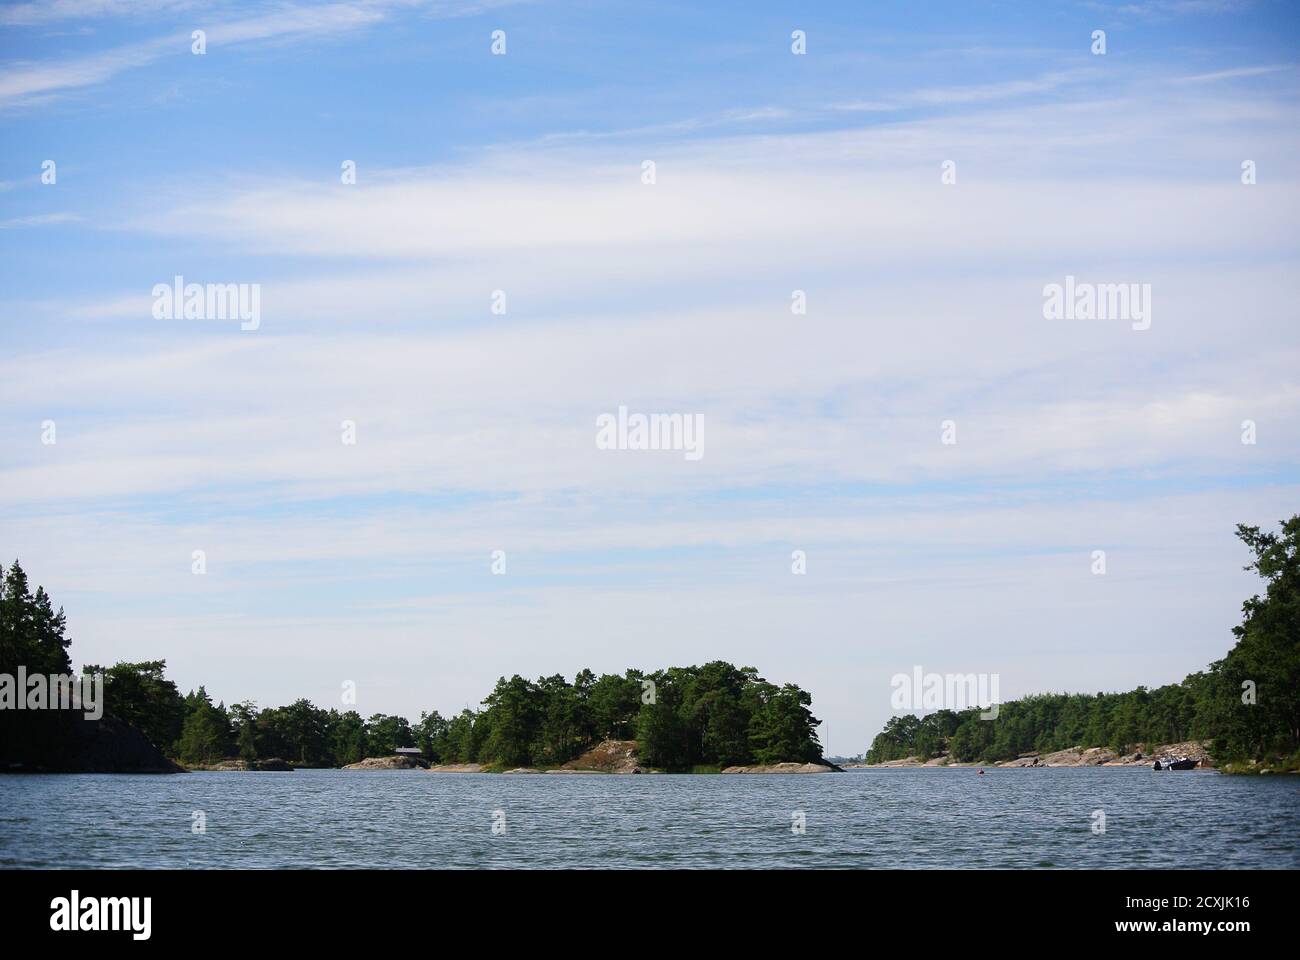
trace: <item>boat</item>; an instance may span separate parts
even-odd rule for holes
[[[1194,769],[1197,765],[1197,760],[1185,757],[1169,757],[1165,758],[1158,758],[1154,761],[1153,770],[1185,770]]]

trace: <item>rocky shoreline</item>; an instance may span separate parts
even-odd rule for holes
[[[1215,764],[1208,751],[1209,741],[1187,741],[1179,743],[1156,745],[1139,745],[1133,753],[1122,755],[1103,747],[1086,748],[1078,746],[1044,754],[1036,752],[1025,753],[1015,759],[988,763],[954,761],[947,755],[923,760],[915,757],[872,764],[851,764],[852,768],[935,767],[946,766],[1031,768],[1036,767],[1151,766],[1156,758],[1168,756],[1183,756],[1197,761],[1199,767],[1213,768]]]
[[[605,740],[575,759],[553,768],[518,767],[499,772],[509,775],[545,774],[549,775],[594,774],[633,775],[663,772],[642,766],[639,762],[637,741],[632,740]],[[418,758],[394,755],[368,758],[342,768],[350,770],[422,769],[432,773],[482,773],[497,772],[479,763],[430,764]],[[834,772],[842,769],[832,764],[786,762],[766,765],[732,766],[718,771],[724,774],[805,774]]]
[[[811,774],[835,772],[835,767],[830,765],[810,763],[784,762],[775,764],[746,766],[734,766],[725,768],[719,771],[723,774]]]
[[[191,772],[229,772],[233,771],[254,772],[292,772],[295,768],[292,764],[280,758],[267,758],[267,759],[248,761],[241,759],[227,759],[211,764],[191,764],[186,769]]]
[[[167,774],[184,772],[184,768],[169,759],[142,733],[129,723],[111,715],[106,715],[97,720],[77,717],[69,722],[56,745],[44,755],[24,756],[0,764],[0,772],[15,773],[100,773]]]

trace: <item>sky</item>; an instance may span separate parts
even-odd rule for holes
[[[183,691],[203,684],[215,700],[338,705],[349,681],[361,713],[455,712],[480,702],[499,676],[616,672],[727,660],[810,690],[829,754],[859,755],[893,712],[891,677],[914,671],[997,675],[1001,700],[1037,692],[1121,690],[1175,682],[1226,653],[1243,600],[1258,589],[1235,524],[1272,526],[1300,508],[1300,186],[1300,7],[1270,0],[1079,2],[670,3],[353,0],[326,4],[58,0],[0,4],[0,542],[66,610],[76,664],[162,659]],[[599,448],[596,421],[620,408],[700,418],[703,453]],[[159,316],[154,288],[184,282],[258,285],[258,321]],[[1044,290],[1067,281],[1149,290],[1147,318],[1046,315]]]

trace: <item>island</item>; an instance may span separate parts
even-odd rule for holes
[[[1300,773],[1300,514],[1283,521],[1277,534],[1241,524],[1235,531],[1252,556],[1246,568],[1263,579],[1264,592],[1244,600],[1242,623],[1232,629],[1237,642],[1222,659],[1174,684],[1117,693],[1077,694],[1045,693],[1000,704],[994,718],[977,708],[956,711],[944,708],[921,717],[910,713],[892,717],[867,749],[862,766],[940,766],[972,764],[1018,767],[1097,766],[1152,766],[1156,758],[1176,756],[1229,773]]]
[[[165,660],[84,666],[80,677],[72,676],[65,616],[40,586],[33,592],[17,560],[0,575],[0,708],[5,708],[0,733],[0,770],[15,772],[287,772],[301,767],[447,772],[772,773],[838,770],[823,759],[810,694],[791,683],[770,683],[754,669],[716,660],[702,665],[599,675],[585,668],[570,681],[560,674],[529,680],[519,675],[500,678],[478,708],[445,717],[436,710],[423,712],[415,724],[401,716],[321,709],[304,698],[285,706],[259,709],[253,702],[215,703],[202,686],[183,695],[166,675]],[[89,704],[69,704],[67,709],[30,709],[16,678],[43,677],[49,689],[75,687],[72,681],[90,676],[102,678],[101,715],[90,717]]]

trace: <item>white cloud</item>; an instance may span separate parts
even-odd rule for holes
[[[194,187],[149,183],[151,198],[93,212],[97,228],[166,239],[163,252],[98,296],[9,306],[19,337],[0,360],[5,542],[71,611],[78,658],[167,656],[181,683],[274,703],[301,692],[325,703],[357,666],[357,634],[365,629],[372,708],[416,713],[481,697],[496,672],[550,673],[730,657],[810,687],[841,751],[860,751],[887,714],[887,676],[912,664],[1002,672],[1005,693],[1171,681],[1222,652],[1244,590],[1230,525],[1274,522],[1294,502],[1293,451],[1300,448],[1295,220],[1300,200],[1287,164],[1298,154],[1293,105],[1279,93],[1242,102],[1173,83],[1152,90],[814,134],[716,137],[668,144],[666,132],[502,146],[459,166],[363,172],[357,187],[285,177]],[[705,414],[705,459],[596,451],[595,417],[618,406]],[[150,318],[150,287],[178,272],[195,281],[262,283],[263,329]],[[1152,284],[1153,326],[1043,320],[1041,287],[1066,276]],[[1043,81],[928,94],[934,103],[988,104],[1038,91]],[[507,548],[518,581],[488,581],[486,556]],[[1257,188],[1237,180],[1242,155],[1270,158]],[[1086,574],[1089,550],[1107,548],[1113,573],[1103,582]],[[809,548],[811,577],[788,575],[789,549]],[[209,577],[188,574],[190,550],[209,549]],[[939,444],[939,421],[958,420],[958,446]],[[196,247],[230,273],[197,275]],[[340,444],[340,420],[357,420],[358,446]],[[489,294],[506,289],[510,313],[490,315]],[[939,183],[941,160],[957,160],[958,185]],[[639,183],[643,158],[658,161],[658,184]],[[58,444],[39,443],[43,419],[58,420]],[[808,315],[789,312],[794,288],[808,291]],[[1241,420],[1258,422],[1259,443],[1240,443]],[[384,674],[432,678],[394,687]],[[1047,638],[1024,626],[1060,624]]]
[[[1187,84],[1206,83],[1269,75],[1281,72],[1295,70],[1294,64],[1242,67],[1174,78],[1173,82]]]
[[[41,26],[68,20],[94,19],[118,16],[122,17],[151,16],[195,8],[202,5],[191,0],[41,0],[41,2],[23,2],[10,4],[0,9],[0,26],[20,27]]]
[[[81,221],[83,218],[76,214],[68,212],[53,213],[33,215],[0,220],[0,229],[17,229],[34,226],[54,225]]]
[[[477,3],[444,3],[427,6],[395,0],[353,1],[283,6],[273,12],[237,19],[196,18],[195,23],[178,32],[92,54],[59,61],[10,63],[0,76],[0,108],[44,102],[51,96],[103,83],[125,71],[143,67],[169,56],[190,55],[192,29],[205,29],[209,49],[272,40],[291,40],[347,32],[377,23],[395,8],[424,6],[426,15],[456,17],[503,5],[504,1]],[[126,12],[125,4],[105,3],[72,3],[39,12],[27,5],[9,9],[10,24],[44,22],[48,20]],[[212,8],[219,18],[221,8]],[[173,6],[159,3],[160,8]]]

